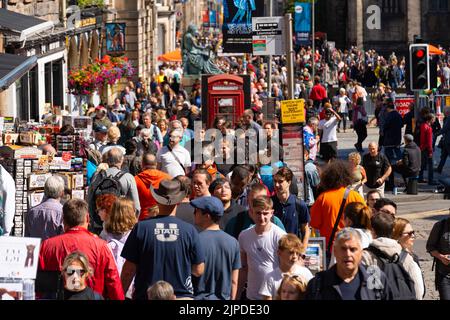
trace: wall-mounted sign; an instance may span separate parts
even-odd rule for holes
[[[106,48],[107,54],[112,55],[119,55],[125,53],[125,33],[126,23],[106,23]]]

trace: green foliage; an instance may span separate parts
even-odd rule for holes
[[[104,6],[104,0],[78,0],[77,3],[80,8],[84,8],[90,6],[95,6],[100,7],[100,8]]]

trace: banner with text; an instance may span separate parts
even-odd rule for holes
[[[223,52],[242,53],[253,53],[252,42],[252,17],[260,17],[264,15],[264,9],[265,5],[264,0],[225,0],[223,4],[224,20],[222,28],[223,36]]]
[[[312,11],[311,3],[299,2],[295,2],[294,9],[295,10],[294,19],[295,23],[294,28],[296,43],[298,45],[309,45],[311,42]]]

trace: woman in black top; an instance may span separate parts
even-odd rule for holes
[[[98,293],[93,291],[90,287],[87,286],[87,279],[92,275],[93,271],[85,254],[77,251],[67,255],[63,263],[62,272],[62,276],[64,280],[63,300],[104,300],[102,296]]]

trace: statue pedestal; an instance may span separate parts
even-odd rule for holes
[[[192,91],[192,88],[194,84],[197,79],[200,80],[200,84],[201,82],[201,75],[183,75],[182,80],[182,82],[181,82],[184,89],[185,91],[186,89],[187,94],[190,95]]]

